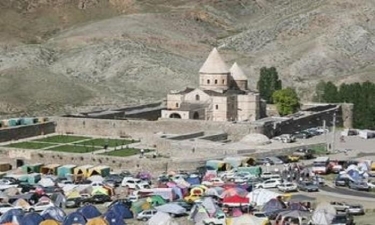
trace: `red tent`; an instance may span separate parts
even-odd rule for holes
[[[238,195],[233,195],[235,196],[229,196],[224,198],[223,200],[223,204],[228,205],[246,205],[250,204],[250,199],[246,197],[242,197]]]

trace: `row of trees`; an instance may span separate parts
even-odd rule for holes
[[[260,76],[259,80],[257,84],[257,88],[260,94],[260,97],[265,100],[269,104],[276,104],[279,114],[283,116],[286,115],[291,114],[297,111],[300,106],[298,96],[293,88],[288,88],[282,89],[282,83],[278,76],[278,73],[275,67],[266,68],[268,67],[263,67],[260,71]]]
[[[375,84],[368,81],[363,83],[358,83],[346,84],[344,83],[339,86],[334,85],[332,82],[324,82],[322,81],[317,84],[316,89],[316,94],[313,99],[318,102],[333,103],[341,103],[339,102],[354,103],[353,118],[353,126],[357,128],[364,129],[375,129]]]

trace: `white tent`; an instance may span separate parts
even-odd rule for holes
[[[166,213],[158,211],[155,215],[150,218],[147,224],[150,225],[180,225],[175,221],[174,221],[168,213]]]
[[[321,210],[315,210],[312,216],[312,220],[313,224],[318,225],[330,225],[332,221],[335,216],[334,214],[331,214],[327,211],[323,209],[319,209]]]
[[[246,196],[250,199],[251,203],[256,205],[257,206],[262,206],[270,200],[273,199],[278,198],[276,197],[281,196],[281,194],[265,189],[255,189]]]
[[[268,222],[267,219],[255,217],[255,216],[247,214],[241,215],[243,216],[233,218],[229,224],[234,225],[263,225],[267,223]]]
[[[176,204],[170,203],[169,203],[161,206],[155,207],[158,211],[166,213],[169,213],[173,214],[178,215],[186,213],[186,209]]]
[[[44,187],[50,187],[55,185],[55,182],[50,178],[43,178],[37,183],[40,185]]]
[[[324,211],[329,214],[336,215],[336,213],[337,213],[335,208],[333,207],[335,206],[333,206],[327,202],[322,202],[320,203],[316,206],[315,211]]]
[[[205,207],[205,208],[209,214],[213,215],[217,210],[217,207],[212,198],[208,197],[206,199],[205,197],[202,203],[202,206]]]
[[[100,182],[102,183],[104,180],[105,179],[101,176],[99,175],[94,175],[90,177],[87,179],[93,182],[97,182],[95,183]]]

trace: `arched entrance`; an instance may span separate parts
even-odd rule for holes
[[[177,113],[173,113],[168,117],[170,118],[181,119],[181,115]]]
[[[199,113],[197,112],[196,111],[193,115],[193,119],[197,120],[198,118],[199,120]]]

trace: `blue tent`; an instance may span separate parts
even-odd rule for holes
[[[37,214],[39,213],[31,212],[33,213],[29,213],[25,214],[23,218],[19,221],[19,225],[35,225],[40,223],[45,220],[44,219],[41,215]]]
[[[201,183],[199,177],[189,177],[186,179],[186,183],[187,182],[191,185],[199,185]]]
[[[362,177],[361,176],[358,170],[353,170],[355,169],[347,171],[347,175],[348,174],[350,179],[355,182],[356,182],[360,181]]]
[[[11,209],[3,214],[0,218],[0,224],[7,223],[9,223],[15,221],[19,222],[21,219],[25,214],[23,210],[21,209]]]
[[[121,215],[116,212],[112,209],[108,210],[104,215],[104,219],[111,225],[126,225],[126,224],[123,219]]]
[[[83,215],[87,221],[88,220],[97,217],[101,216],[101,214],[99,210],[93,205],[86,205],[82,207],[78,209],[77,208],[77,212]]]
[[[121,218],[126,219],[131,219],[133,218],[133,214],[130,210],[124,203],[118,202],[111,206],[109,210],[112,210],[120,216]]]
[[[63,225],[84,225],[86,224],[86,220],[83,215],[77,212],[74,212],[70,214],[66,217],[65,218],[62,224]]]
[[[54,206],[53,206],[44,210],[41,214],[45,220],[48,219],[52,219],[58,221],[58,222],[62,222],[64,219],[66,215],[66,214],[61,208]]]
[[[275,211],[284,209],[286,208],[285,204],[284,204],[280,201],[276,199],[272,199],[266,203],[263,207],[262,211],[266,213],[271,213]]]
[[[176,187],[172,187],[172,189],[176,197],[177,195],[178,199],[182,199],[183,198],[183,194],[181,189],[179,187],[175,186]]]

